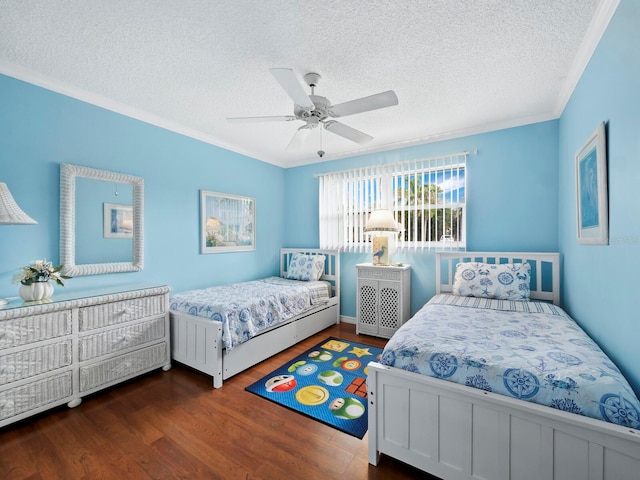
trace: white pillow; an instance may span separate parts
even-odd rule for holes
[[[457,263],[453,286],[453,295],[466,296],[507,300],[529,300],[530,292],[530,263],[494,264],[488,264],[475,262]]]
[[[285,278],[289,279],[307,281],[315,281],[319,279],[324,272],[325,266],[325,255],[308,255],[298,253],[294,254],[289,263]]]

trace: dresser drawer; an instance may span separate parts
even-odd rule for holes
[[[158,344],[100,362],[85,366],[80,368],[80,392],[87,391],[142,372],[146,370],[166,364],[168,357],[168,346],[166,342]]]
[[[25,412],[71,397],[72,393],[72,373],[70,370],[65,372],[12,388],[4,389],[0,390],[0,420],[19,415]]]
[[[166,323],[165,316],[146,321],[130,324],[93,334],[88,334],[80,337],[79,344],[79,355],[80,361],[88,360],[112,353],[149,343],[155,340],[159,340],[165,337]]]
[[[166,309],[166,296],[162,295],[138,298],[86,307],[79,308],[79,328],[81,332],[108,326],[115,325],[135,320],[164,314]]]
[[[71,339],[63,342],[55,343],[19,351],[4,355],[0,355],[0,385],[2,385],[67,366],[72,365],[72,344]]]
[[[71,318],[71,310],[62,310],[56,312],[39,314],[0,321],[0,350],[63,336],[71,334],[72,325]]]

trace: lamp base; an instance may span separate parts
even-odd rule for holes
[[[373,265],[388,266],[390,263],[389,244],[389,238],[386,236],[374,236],[372,239],[372,246],[373,254],[372,261]]]

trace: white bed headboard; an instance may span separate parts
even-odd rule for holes
[[[461,252],[436,252],[436,293],[451,293],[456,264],[460,262],[507,263],[514,263],[526,261],[531,265],[531,289],[530,298],[534,300],[552,301],[555,305],[560,305],[560,253],[518,252]]]
[[[289,263],[294,254],[299,253],[310,255],[325,255],[325,271],[319,279],[330,283],[332,287],[332,297],[339,297],[340,293],[340,253],[336,250],[306,248],[282,248],[280,256],[280,276],[285,277]]]

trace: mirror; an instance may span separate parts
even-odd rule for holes
[[[60,177],[60,263],[64,265],[63,273],[74,277],[78,276],[143,270],[143,242],[144,180],[139,177],[68,164],[61,164]]]
[[[75,223],[76,227],[75,244],[75,260],[77,265],[99,263],[133,262],[132,212],[133,198],[133,187],[129,184],[98,181],[92,178],[77,177],[75,185]]]

